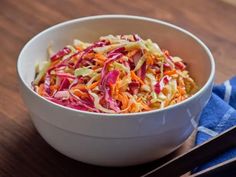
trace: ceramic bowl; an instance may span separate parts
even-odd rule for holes
[[[202,110],[210,98],[212,89],[215,70],[214,60],[210,51],[198,38],[189,32],[181,28],[159,20],[142,17],[122,15],[101,15],[81,18],[64,22],[49,28],[35,36],[25,45],[20,54],[18,60],[17,67],[20,83],[20,91],[36,128],[41,135],[50,145],[63,154],[69,157],[86,163],[104,166],[125,166],[141,164],[155,160],[168,154],[178,148],[191,134],[196,127]],[[196,81],[200,89],[196,94],[184,101],[175,105],[160,110],[156,110],[148,112],[123,114],[115,114],[95,113],[76,110],[53,103],[38,95],[32,90],[31,85],[35,75],[34,65],[38,62],[46,59],[47,49],[51,42],[54,51],[58,50],[68,44],[72,43],[73,39],[77,38],[83,41],[95,41],[101,36],[111,34],[134,34],[135,32],[145,39],[149,38],[158,43],[161,48],[167,49],[174,55],[182,57],[187,64],[189,70],[192,76]]]

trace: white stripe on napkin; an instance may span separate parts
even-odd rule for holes
[[[217,126],[216,127],[215,129],[221,131],[222,131],[222,127],[224,127],[226,123],[229,119],[231,115],[235,110],[233,108],[229,108],[224,115]]]
[[[198,127],[198,131],[205,133],[213,137],[217,135],[218,135],[218,133],[214,131],[203,126],[199,126],[201,127]]]
[[[225,102],[229,103],[232,89],[232,87],[229,81],[230,80],[228,80],[224,82],[225,87],[225,91],[224,100]]]

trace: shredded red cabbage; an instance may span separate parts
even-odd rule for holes
[[[144,80],[146,76],[146,60],[141,67],[140,69],[141,73],[141,79]]]
[[[64,47],[64,48],[60,50],[54,55],[50,58],[52,60],[50,61],[54,61],[57,60],[70,53],[71,51],[72,50],[67,47]]]
[[[107,102],[107,107],[117,112],[121,109],[118,106],[117,102],[112,98],[111,94],[111,90],[110,86],[116,83],[117,80],[119,75],[119,71],[115,70],[108,72],[102,81],[101,86],[101,88],[104,92],[104,98]]]
[[[101,80],[103,80],[104,76],[105,76],[108,65],[112,62],[122,57],[124,55],[120,53],[113,53],[107,56],[108,58],[105,62],[101,72]]]
[[[45,77],[44,86],[45,92],[50,95],[51,91],[50,88],[50,81],[51,79],[49,74],[47,73]]]
[[[75,68],[78,68],[80,64],[83,59],[84,56],[89,53],[93,51],[93,48],[100,47],[102,47],[109,44],[109,42],[105,41],[99,41],[97,42],[83,50],[81,54],[78,59],[77,63],[75,64]]]
[[[175,63],[175,67],[181,70],[183,70],[187,67],[182,63],[184,62],[175,62],[174,65]]]
[[[132,81],[133,82],[129,83],[129,84],[128,87],[129,85],[129,90],[131,94],[137,94],[140,87],[140,83]]]
[[[58,90],[60,91],[66,89],[68,89],[70,85],[70,83],[68,79],[69,78],[63,78],[61,81],[60,86]]]
[[[157,82],[154,87],[155,87],[155,92],[158,94],[162,91],[165,85],[168,84],[169,80],[170,82],[171,77],[167,76],[165,76],[159,81],[161,82]]]
[[[134,34],[133,33],[133,37],[135,41],[140,41],[142,39],[138,36],[140,35]]]

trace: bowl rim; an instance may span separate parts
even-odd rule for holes
[[[145,115],[149,114],[158,113],[164,111],[171,110],[177,107],[185,104],[195,99],[201,95],[201,93],[205,91],[211,84],[214,79],[215,73],[215,63],[213,55],[212,55],[210,50],[200,39],[190,32],[180,27],[170,23],[161,20],[148,17],[140,16],[129,15],[117,14],[109,14],[105,15],[102,15],[88,16],[74,19],[62,22],[52,26],[40,32],[29,40],[22,48],[17,60],[17,65],[16,67],[18,76],[20,80],[27,89],[34,95],[38,98],[47,103],[66,110],[68,111],[72,111],[76,113],[80,113],[89,115],[102,116],[111,117],[109,116],[118,117],[123,117],[125,118],[129,117]],[[23,53],[30,44],[34,42],[35,39],[49,31],[54,30],[63,26],[69,25],[74,23],[92,20],[105,19],[110,19],[108,18],[115,19],[129,19],[146,21],[160,24],[174,29],[181,32],[195,40],[205,51],[208,56],[208,58],[210,62],[211,71],[206,83],[193,95],[185,100],[173,105],[160,109],[153,110],[144,112],[126,113],[99,113],[80,110],[75,109],[58,104],[48,100],[45,98],[39,95],[31,89],[29,85],[24,81],[22,76],[20,73],[20,64]]]

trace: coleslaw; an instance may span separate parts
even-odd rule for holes
[[[119,35],[115,36],[111,35],[103,36],[96,42],[92,43],[85,43],[75,38],[73,45],[68,45],[54,54],[49,47],[49,59],[36,65],[35,70],[36,74],[32,86],[35,92],[47,99],[58,104],[80,110],[95,112],[110,113],[130,113],[148,111],[163,108],[181,102],[194,94],[198,88],[196,83],[190,76],[185,64],[181,58],[176,56],[172,56],[167,50],[161,50],[157,43],[152,42],[150,39],[144,40],[136,34],[132,35]]]

